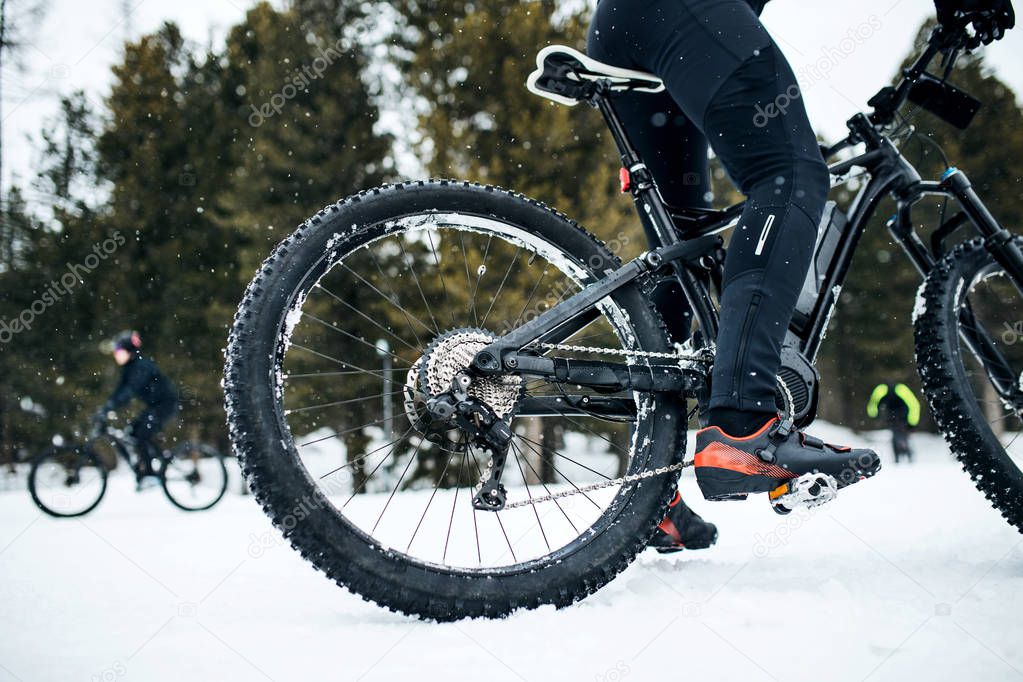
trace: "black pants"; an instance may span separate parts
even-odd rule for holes
[[[830,181],[791,69],[746,0],[601,0],[590,25],[588,52],[593,58],[618,66],[652,72],[664,81],[667,92],[659,94],[632,93],[619,97],[615,103],[634,145],[652,172],[666,202],[676,205],[705,206],[709,203],[708,143],[748,202],[730,241],[725,265],[720,324],[709,406],[772,412],[781,345],[811,258],[816,233]],[[677,317],[684,320],[689,311],[679,309]]]
[[[146,407],[133,421],[131,425],[131,434],[139,446],[139,455],[152,457],[158,454],[152,440],[176,414],[178,407],[176,402],[167,402]]]

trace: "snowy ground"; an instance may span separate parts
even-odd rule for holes
[[[991,509],[935,437],[914,436],[919,460],[911,466],[887,466],[880,476],[846,491],[836,502],[815,512],[776,517],[763,499],[715,504],[700,502],[692,479],[683,480],[684,494],[721,529],[716,548],[669,557],[645,556],[599,594],[567,610],[540,609],[495,622],[423,623],[386,612],[331,584],[282,543],[252,499],[232,494],[212,513],[187,515],[174,509],[157,489],[137,496],[118,478],[98,510],[80,521],[58,521],[38,514],[25,493],[0,493],[0,602],[5,610],[0,640],[0,680],[211,680],[216,679],[329,680],[608,680],[999,680],[1023,677],[1023,538]],[[851,440],[841,429],[822,427],[815,431],[828,439]],[[887,447],[883,434],[867,434],[883,452]]]

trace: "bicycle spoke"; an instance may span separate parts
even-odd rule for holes
[[[500,512],[494,512],[493,515],[499,526],[506,542],[510,553],[512,555],[513,561],[518,561],[511,543],[500,516]],[[472,457],[478,476],[482,477],[482,470],[479,465],[479,463],[470,444],[468,451]]]
[[[428,332],[433,333],[436,331],[410,313],[402,306],[397,301],[397,296],[392,300],[375,286],[360,275],[351,270],[347,265],[341,264],[341,266],[350,272],[368,286],[382,298],[397,308],[405,315],[408,322],[410,330],[416,338],[416,343],[422,346],[422,341],[416,333],[411,324],[414,320]],[[371,257],[373,252],[370,252]]]
[[[510,445],[513,447],[523,455],[523,458],[532,472],[540,482],[548,496],[552,494],[546,483],[529,460],[518,446],[513,443]],[[552,499],[553,502],[564,516],[566,520],[575,532],[578,534],[579,530],[575,525],[557,499]]]
[[[373,454],[385,448],[393,445],[403,440],[413,431],[413,427],[409,427],[402,435],[395,439],[367,453],[347,462],[347,463],[324,474],[319,477],[321,480],[361,461]]]
[[[486,271],[486,260],[488,256],[492,240],[492,236],[488,236],[488,240],[483,255],[481,266],[477,270],[477,278],[472,290],[470,305],[474,317],[477,321],[477,326],[479,326],[478,317],[476,306],[476,299],[480,282]]]
[[[430,306],[424,293],[414,266],[408,261],[409,271],[411,272],[420,296],[433,323],[434,329],[439,334],[439,326]],[[407,253],[400,235],[397,235],[396,240],[402,252],[403,260],[407,261],[408,259]]]
[[[393,298],[393,304],[397,306],[401,311],[409,325],[410,330],[416,339],[416,343],[420,346],[424,345],[415,330],[411,323],[410,314],[401,307],[398,303],[399,300],[397,294],[392,287],[388,287],[391,291]],[[373,262],[376,269],[385,283],[392,279],[385,275],[381,266],[372,249],[367,249],[370,257]],[[412,317],[428,331],[430,331],[429,327],[416,317]]]
[[[606,480],[610,480],[612,478],[583,464],[565,455],[555,451],[552,451],[554,455],[562,458],[590,472],[602,477]],[[522,434],[515,434],[525,442],[534,444],[542,448],[546,447],[543,444],[521,435]]]
[[[473,288],[469,271],[469,261],[464,242],[464,238],[462,233],[460,230],[458,234],[464,261],[467,284],[467,291]],[[479,326],[479,320],[474,305],[469,305],[474,319],[473,326]],[[470,323],[469,321],[467,317],[466,323],[467,327]]]
[[[342,361],[327,355],[318,352],[296,343],[292,343],[292,348],[296,348],[308,352],[346,367],[350,367],[362,373],[370,375],[397,386],[410,389],[420,394],[425,395],[421,390],[408,386],[404,383],[394,381],[374,371],[359,367],[351,363]]]
[[[527,447],[538,455],[542,459],[546,459],[556,473],[560,476],[579,493],[581,494],[599,510],[603,511],[603,507],[582,490],[572,481],[560,471],[554,463],[552,459],[545,458],[542,452],[535,449],[527,439],[522,438],[522,436],[517,436],[525,443]],[[559,453],[553,453],[557,455]]]
[[[315,439],[299,445],[296,447],[303,447],[351,433],[362,429],[368,426],[377,425],[386,421],[386,417],[381,419],[335,433],[324,437]]]
[[[363,374],[366,372],[362,370],[352,370],[348,371],[320,372],[288,374],[282,374],[282,379],[287,380],[299,378],[326,377],[351,375],[354,374]]]
[[[548,269],[544,268],[541,273],[540,277],[535,282],[530,294],[516,318],[516,326],[521,326],[523,323],[523,316],[531,303],[541,283],[548,273]]]
[[[451,512],[449,519],[449,523],[445,539],[445,543],[441,561],[446,561],[450,540],[456,507],[461,485],[462,476],[467,456],[466,450],[463,450],[460,460],[459,468],[456,480],[455,493],[453,497]],[[477,547],[479,550],[479,541],[477,536]],[[463,436],[462,442],[464,445],[465,441]]]
[[[513,454],[522,478],[528,497],[530,501],[530,505],[538,523],[543,540],[549,552],[551,549],[547,536],[544,530],[543,525],[536,507],[536,504],[532,502],[533,497],[528,484],[525,473],[522,467],[517,448],[513,448]]]
[[[406,547],[406,553],[410,550],[412,544],[422,524],[439,488],[440,484],[444,479],[450,463],[450,457],[445,457],[445,464],[429,498],[426,506]]]
[[[422,353],[422,348],[411,344],[364,313],[339,297],[325,287],[318,283],[316,287],[326,293],[338,302],[350,309],[361,317],[406,346],[416,353]]]
[[[286,409],[284,413],[286,415],[304,412],[347,404],[364,401],[373,398],[381,398],[385,396],[391,396],[403,393],[403,391],[394,391],[386,393],[381,393],[349,399],[296,408]]]
[[[391,457],[397,448],[398,442],[391,449],[386,456],[381,459],[364,479],[362,488],[364,488],[366,484],[379,469],[385,461]],[[354,488],[351,496],[350,496],[342,506],[341,509],[344,509],[358,493],[358,488]]]
[[[371,532],[375,532],[382,518],[395,494],[396,494],[404,478],[419,452],[423,441],[420,439],[414,451],[394,488],[391,492],[373,527]]]
[[[372,349],[378,353],[384,352],[389,356],[397,360],[401,363],[407,362],[402,358],[389,351],[382,351],[380,347],[348,332],[309,313],[302,312],[302,317],[308,317],[323,326],[346,336]],[[409,369],[411,365],[403,365],[392,368],[396,370],[405,369]]]
[[[623,454],[628,454],[628,452],[601,434],[581,424],[562,412],[555,410],[562,418],[576,426],[599,438],[607,443],[617,451]]]
[[[444,298],[445,306],[448,309],[452,327],[457,325],[454,314],[454,307],[451,302],[443,273],[443,269],[440,262],[433,240],[433,235],[431,231],[427,231],[426,234],[434,259],[438,274],[441,284]]]
[[[510,261],[509,265],[502,279],[497,291],[492,298],[489,306],[480,324],[481,327],[485,325],[487,320],[507,281],[509,276],[517,261],[518,256],[521,252],[521,247],[516,247],[516,251],[515,254]]]

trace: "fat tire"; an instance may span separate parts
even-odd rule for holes
[[[958,298],[980,270],[994,262],[982,239],[977,238],[961,244],[937,263],[918,291],[918,304],[925,307],[914,320],[916,359],[925,394],[933,415],[952,452],[976,486],[1007,522],[1023,533],[1023,474],[1011,461],[987,424],[966,374],[958,330]],[[1018,246],[1023,247],[1023,238],[1014,237]]]
[[[595,592],[626,568],[653,535],[675,489],[678,473],[660,476],[622,490],[611,522],[559,561],[549,555],[525,564],[479,572],[427,565],[383,547],[348,523],[329,503],[311,504],[319,492],[293,450],[282,443],[270,380],[272,361],[289,298],[305,276],[307,265],[337,246],[337,234],[356,244],[359,232],[387,220],[432,209],[496,218],[513,225],[526,226],[584,268],[591,256],[613,268],[620,263],[597,239],[564,216],[532,199],[495,187],[455,181],[434,180],[386,186],[363,192],[325,208],[281,242],[260,268],[244,294],[231,331],[226,355],[225,402],[231,441],[255,498],[293,546],[320,571],[351,591],[393,611],[439,621],[473,617],[502,617],[516,610],[550,604],[563,608]],[[654,445],[635,455],[645,470],[669,464],[683,457],[686,438],[678,438],[678,426],[685,426],[685,401],[660,396],[655,405],[658,417],[653,421]],[[670,350],[667,333],[656,309],[637,287],[628,287],[614,298],[628,314],[640,348],[652,351]]]

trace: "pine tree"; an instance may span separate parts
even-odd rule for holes
[[[245,21],[229,33],[226,50],[225,91],[236,118],[233,133],[238,162],[219,201],[218,212],[224,222],[248,239],[243,276],[247,280],[258,263],[280,239],[325,205],[356,192],[382,183],[393,174],[389,137],[374,131],[380,115],[362,79],[368,56],[350,34],[360,15],[354,3],[337,0],[295,1],[288,10],[280,11],[262,2],[247,13]]]

